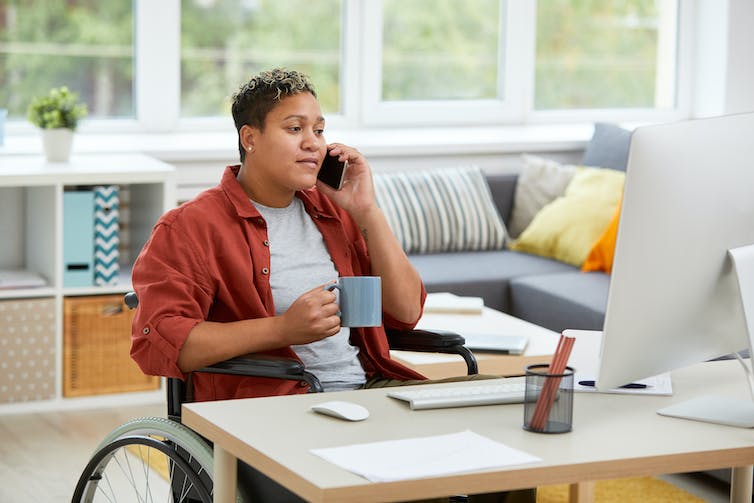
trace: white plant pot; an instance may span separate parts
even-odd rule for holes
[[[73,130],[65,128],[56,128],[52,129],[41,129],[43,146],[45,155],[48,162],[67,162],[70,157],[71,149],[73,138]]]

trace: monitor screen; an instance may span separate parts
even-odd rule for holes
[[[597,385],[598,389],[605,390],[639,379],[749,348],[750,344],[736,273],[727,250],[754,244],[754,117],[751,113],[636,128],[632,137],[605,321]]]

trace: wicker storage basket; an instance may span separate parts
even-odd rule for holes
[[[129,355],[130,347],[130,330],[133,314],[125,305],[122,294],[107,296],[69,297],[64,299],[63,373],[63,396],[70,397],[158,389],[160,385],[158,377],[144,375]]]

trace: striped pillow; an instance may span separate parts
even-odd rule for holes
[[[489,187],[481,169],[477,167],[460,167],[423,171],[375,174],[374,181],[377,201],[397,239],[406,253],[429,253],[502,249],[506,235],[505,226],[493,202]]]

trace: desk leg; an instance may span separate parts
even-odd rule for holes
[[[741,467],[733,467],[731,474],[731,488],[730,499],[731,503],[750,503],[752,500],[752,479],[754,474],[754,470],[752,466],[745,466]]]
[[[237,458],[224,449],[215,444],[214,447],[214,492],[213,499],[214,503],[234,503],[236,499],[237,483]]]
[[[569,503],[594,503],[594,482],[591,481],[570,484],[569,489]]]

